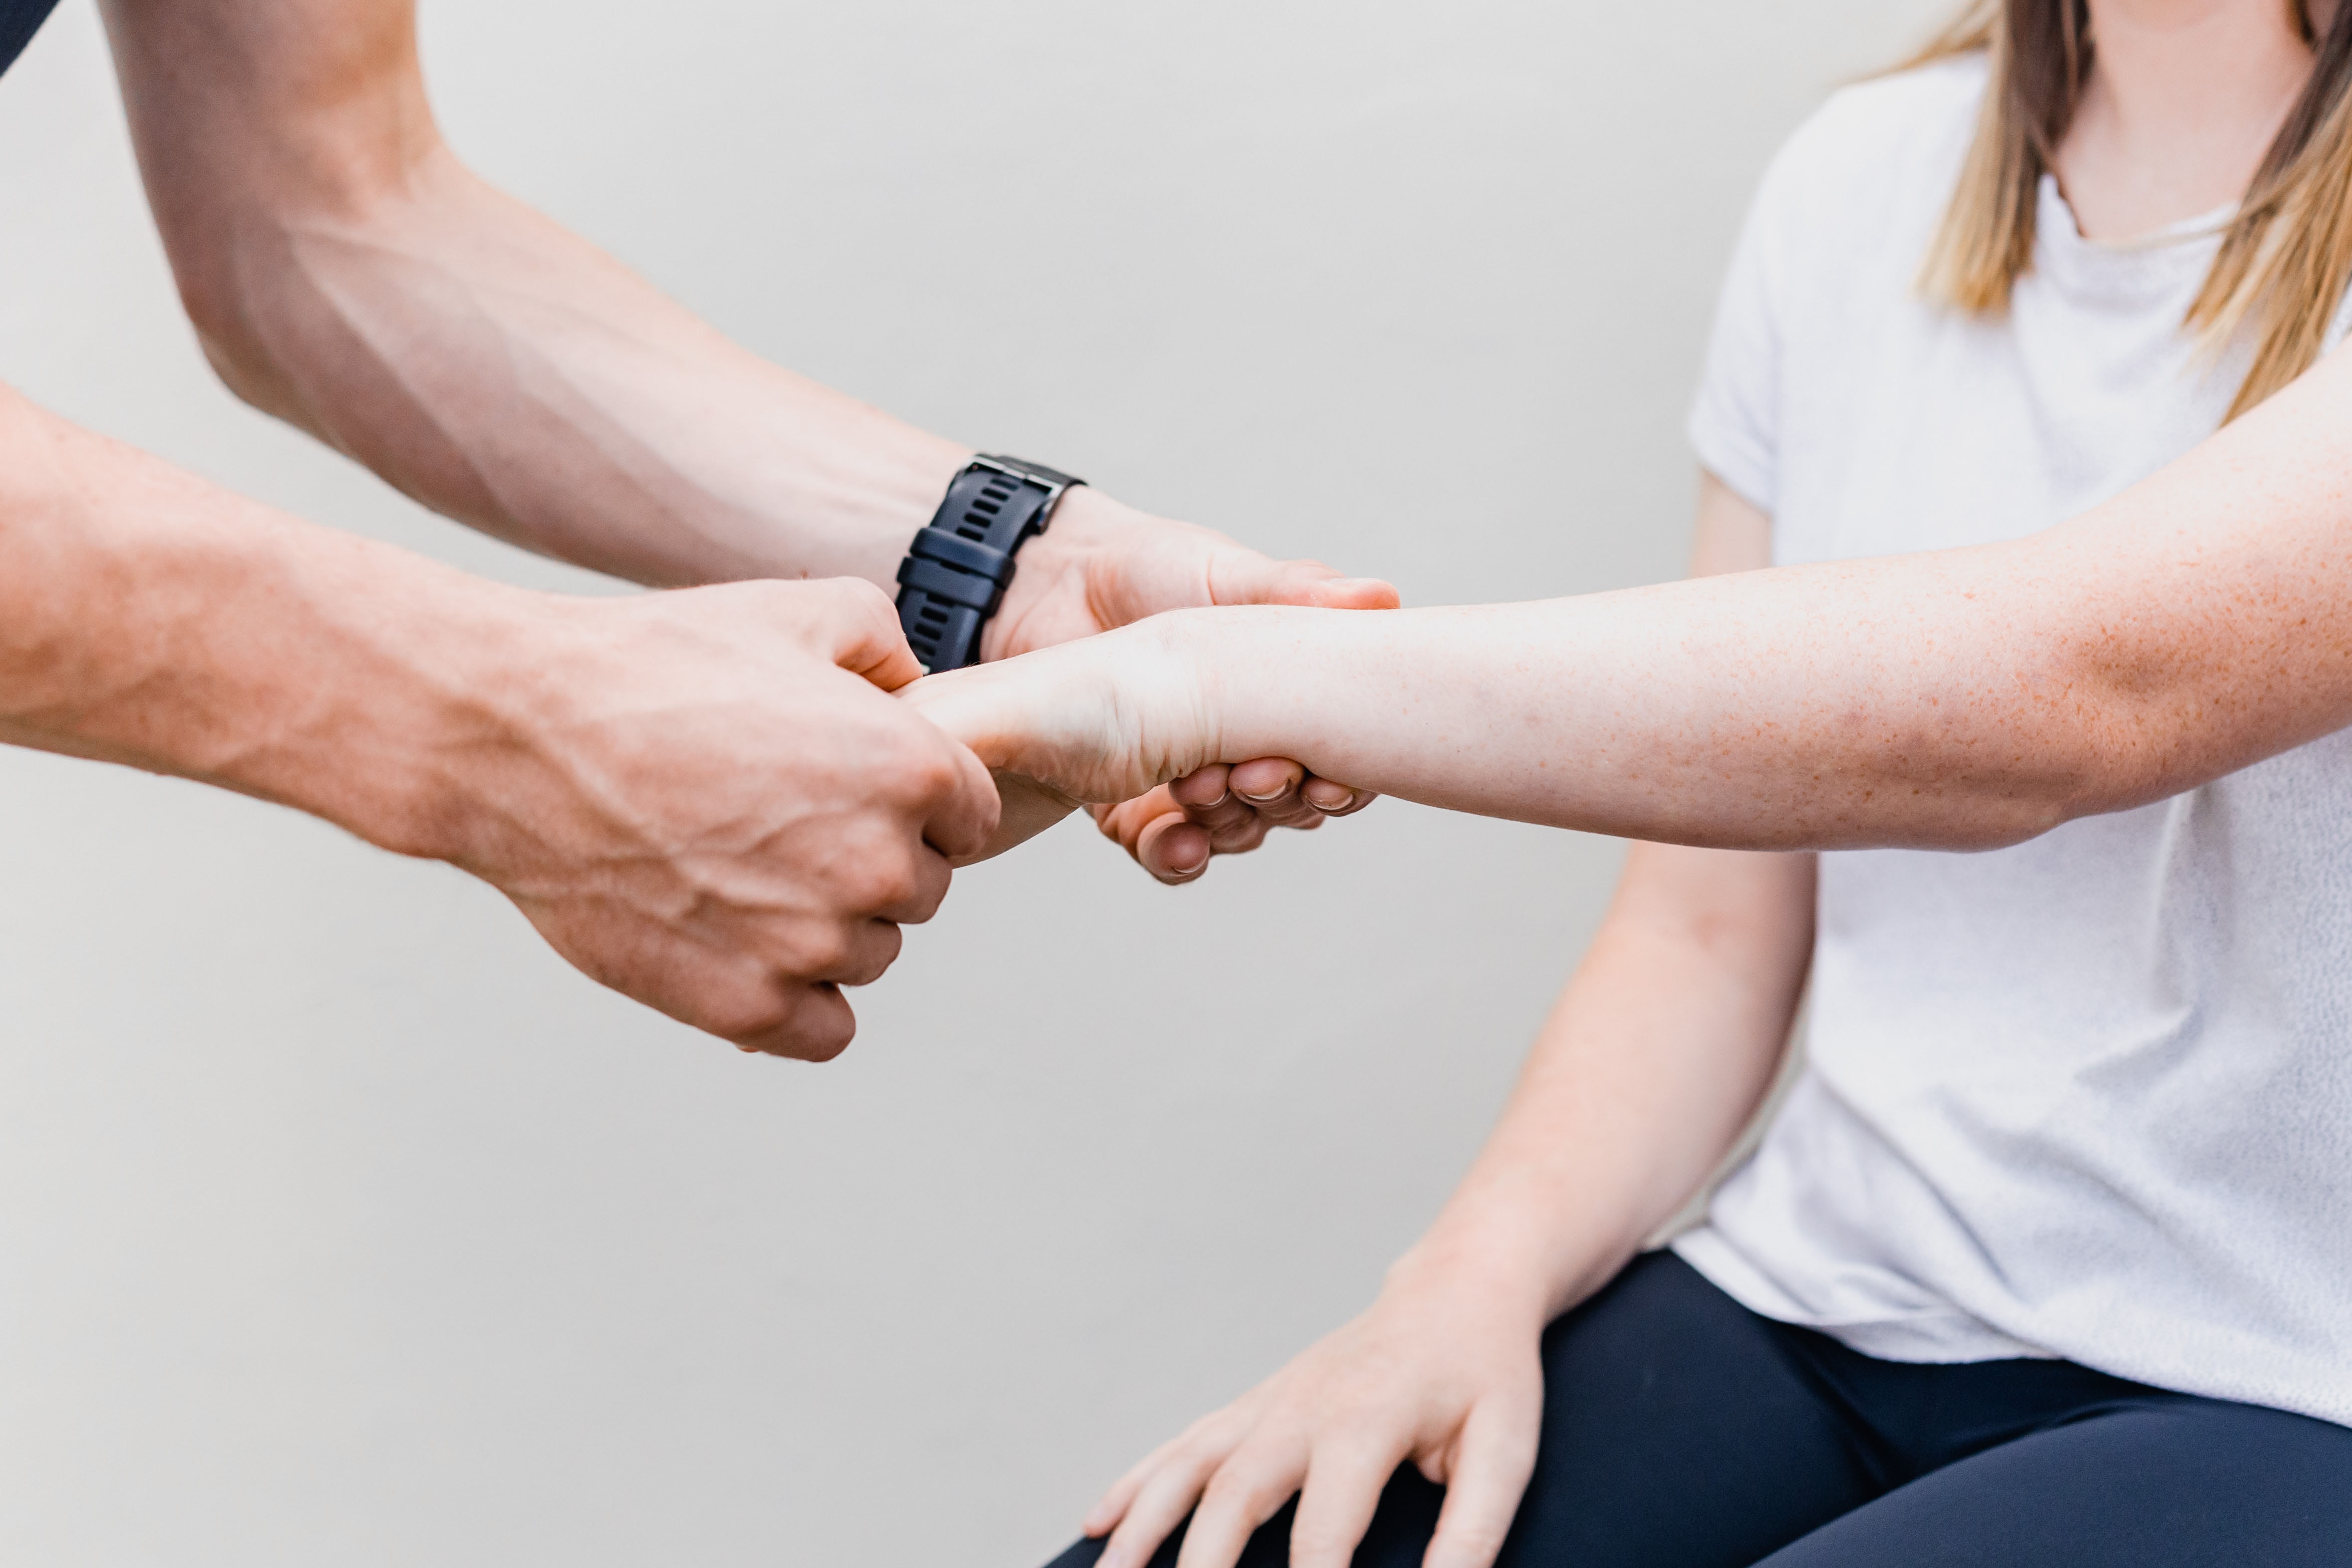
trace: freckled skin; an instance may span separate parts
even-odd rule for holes
[[[1750,850],[1902,846],[1966,850],[2016,843],[2068,820],[2164,798],[2352,723],[2352,365],[2340,350],[2289,388],[2145,482],[2081,517],[2022,540],[1958,550],[1767,570],[1539,603],[1393,612],[1369,617],[1278,607],[1192,611],[997,666],[922,682],[908,695],[996,766],[1033,775],[1069,800],[1108,800],[1238,756],[1287,755],[1316,774],[1451,809],[1661,841]],[[1714,486],[1710,506],[1745,507]]]

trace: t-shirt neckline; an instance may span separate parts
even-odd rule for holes
[[[2221,234],[2237,216],[2241,204],[2233,201],[2147,232],[2117,239],[2092,239],[2082,233],[2077,217],[2053,174],[2046,172],[2041,177],[2039,201],[2042,216],[2062,215],[2064,222],[2042,225],[2053,239],[2061,238],[2091,252],[2128,255],[2158,250]]]

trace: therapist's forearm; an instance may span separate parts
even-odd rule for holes
[[[760,359],[708,325],[609,256],[473,174],[444,142],[424,92],[411,0],[104,0],[108,24],[148,192],[184,301],[213,363],[241,396],[331,442],[433,508],[538,551],[646,583],[671,586],[761,577],[861,577],[884,586],[968,451]]]
[[[195,779],[309,810],[385,847],[414,854],[450,854],[468,766],[488,758],[509,777],[524,774],[518,727],[500,721],[525,707],[526,672],[542,667],[555,601],[476,580],[404,552],[289,517],[61,420],[0,388],[0,740]]]
[[[200,316],[216,364],[247,399],[331,442],[434,509],[533,549],[644,583],[674,586],[758,577],[860,577],[884,586],[968,451],[747,352],[593,246],[486,183],[436,145],[398,185],[354,204],[289,203],[256,220],[235,247],[240,286],[202,294]]]

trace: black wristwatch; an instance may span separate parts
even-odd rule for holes
[[[897,601],[902,628],[917,657],[930,673],[961,668],[978,661],[982,628],[995,612],[1015,571],[1014,555],[1027,539],[1045,529],[1066,490],[1085,481],[1019,459],[982,454],[952,480],[932,521],[918,534],[896,577],[901,587]]]

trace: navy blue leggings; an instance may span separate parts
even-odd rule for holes
[[[1885,1362],[1747,1311],[1669,1252],[1639,1258],[1606,1290],[1549,1328],[1543,1347],[1548,1395],[1537,1469],[1498,1568],[2352,1568],[2352,1429],[2271,1409],[2165,1392],[2062,1362],[2018,1360],[1940,1366]],[[1389,1484],[1355,1568],[1419,1568],[1444,1494],[1408,1466]],[[1283,1568],[1291,1516],[1287,1508],[1252,1539],[1241,1568]],[[1101,1543],[1083,1542],[1052,1568],[1088,1568]],[[1152,1568],[1175,1563],[1172,1541]]]

